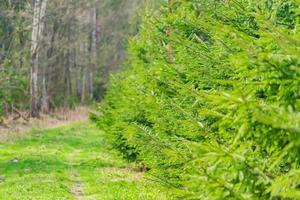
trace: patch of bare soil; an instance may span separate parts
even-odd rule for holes
[[[79,174],[75,173],[77,172],[72,172],[72,178],[74,183],[72,189],[71,187],[71,192],[76,198],[76,199],[80,200],[84,200],[85,198],[85,194],[84,196],[82,184]]]
[[[0,123],[0,142],[7,141],[7,140],[19,138],[25,135],[29,131],[33,129],[44,129],[53,128],[64,125],[74,122],[83,122],[88,120],[88,116],[90,112],[92,112],[89,108],[85,107],[78,107],[71,110],[62,108],[52,113],[45,115],[46,114],[41,114],[40,118],[36,119],[31,118],[27,119],[24,117],[20,117],[16,120],[14,114],[5,119]]]

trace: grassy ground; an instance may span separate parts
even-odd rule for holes
[[[145,179],[142,173],[137,172],[130,167],[113,151],[107,147],[103,138],[103,133],[89,123],[78,123],[67,126],[43,131],[34,131],[24,138],[4,143],[0,143],[0,199],[7,200],[55,200],[70,199],[137,200],[159,200],[168,199],[165,195]]]

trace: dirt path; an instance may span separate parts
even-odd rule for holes
[[[87,197],[84,192],[84,184],[79,173],[77,171],[75,165],[76,167],[79,163],[80,162],[76,161],[76,157],[80,156],[80,150],[77,149],[71,154],[69,162],[70,168],[70,173],[72,184],[70,191],[74,196],[77,200],[94,200],[94,198],[92,199]]]
[[[74,170],[71,174],[71,178],[74,184],[73,185],[71,189],[71,193],[75,196],[77,200],[84,200],[85,198],[85,196],[83,190],[82,182],[79,174],[75,171]]]
[[[47,130],[37,130],[32,132],[28,135],[17,140],[4,142],[0,142],[0,199],[7,200],[27,200],[31,199],[48,200],[137,200],[141,199],[146,200],[161,200],[168,199],[162,192],[145,179],[143,173],[133,170],[134,167],[130,165],[120,158],[117,153],[109,148],[105,142],[103,132],[90,123],[87,122],[83,123],[76,123],[65,126]]]

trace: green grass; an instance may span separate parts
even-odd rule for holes
[[[112,150],[107,146],[103,137],[103,132],[99,131],[92,123],[79,123],[54,129],[39,131],[33,131],[24,138],[16,141],[0,143],[0,199],[9,200],[49,200],[72,199],[135,200],[141,199],[146,200],[159,200],[168,199],[166,195],[145,178],[143,174],[136,172]]]

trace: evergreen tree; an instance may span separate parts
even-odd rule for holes
[[[105,129],[107,137],[114,147],[120,150],[126,158],[141,162],[150,169],[150,177],[172,189],[174,196],[183,199],[300,199],[300,170],[299,166],[300,146],[299,138],[300,124],[299,112],[300,108],[299,55],[300,37],[299,30],[300,2],[296,0],[260,0],[256,1],[246,0],[211,1],[199,0],[175,0],[157,11],[145,14],[139,35],[132,39],[129,46],[130,57],[127,68],[113,78],[107,95],[99,110],[104,114],[97,119],[99,126]]]

